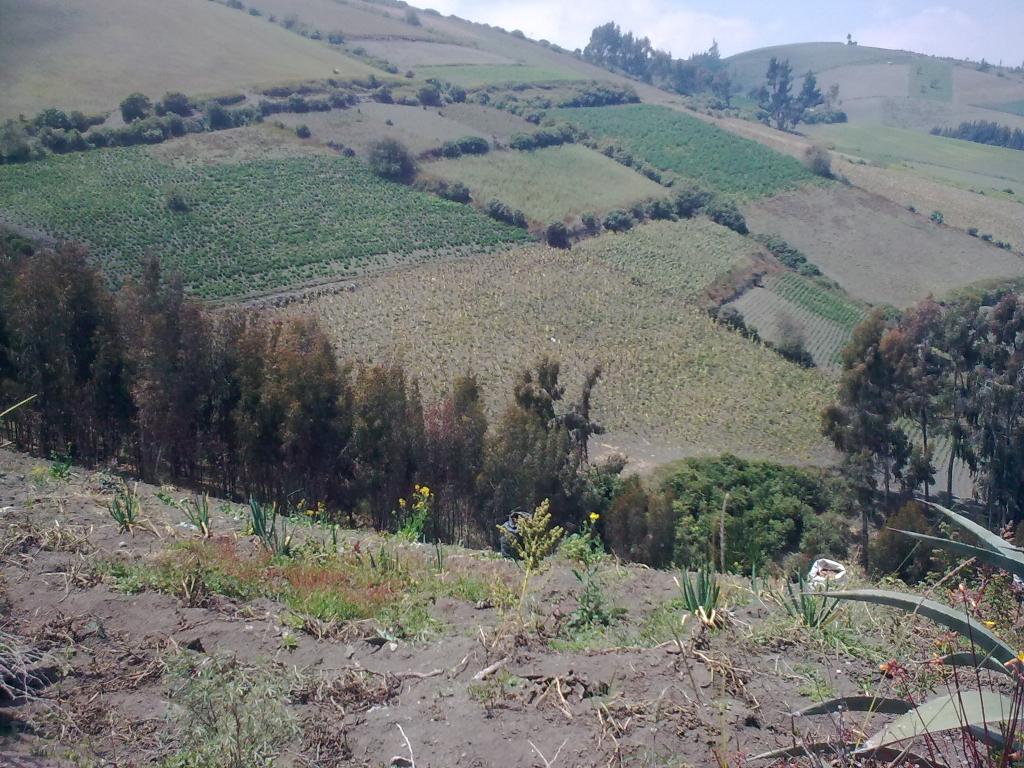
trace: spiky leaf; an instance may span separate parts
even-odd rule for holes
[[[817,743],[799,744],[756,755],[750,760],[784,760],[812,756],[833,756],[852,753],[857,745],[828,742],[815,742]],[[946,768],[945,766],[913,753],[886,747],[882,747],[871,751],[871,756],[879,760],[888,761],[894,761],[902,758],[921,768]]]
[[[964,516],[936,503],[931,503],[928,505],[939,512],[952,522],[973,535],[988,549],[998,552],[1004,552],[1008,550],[1012,552],[1021,552],[1020,549],[1005,541],[999,536]]]
[[[914,710],[897,718],[869,739],[858,753],[865,753],[924,735],[1008,721],[1014,714],[1014,701],[1008,697],[992,691],[962,690],[938,696],[922,704]]]
[[[983,668],[998,672],[1005,674],[1012,674],[1010,668],[1005,665],[998,662],[989,655],[976,653],[971,651],[953,653],[941,658],[940,661],[943,665],[951,666],[975,668]]]
[[[834,699],[809,706],[794,713],[797,716],[807,716],[834,713],[840,711],[865,712],[900,715],[912,710],[914,707],[913,703],[903,699],[867,696],[849,696]]]
[[[909,538],[929,543],[938,548],[944,549],[966,557],[973,557],[983,563],[1005,570],[1024,579],[1024,555],[1008,549],[1001,549],[997,551],[992,549],[976,547],[959,541],[898,529],[891,529]]]
[[[857,601],[898,608],[918,614],[962,635],[967,638],[980,650],[1000,663],[1006,663],[1016,658],[1015,651],[981,624],[971,621],[969,616],[965,613],[920,596],[884,590],[865,589],[829,593],[830,598]]]

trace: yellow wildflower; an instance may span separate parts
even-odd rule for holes
[[[591,523],[596,523],[600,519],[600,515],[599,514],[595,512],[591,512],[589,516],[589,519]]]
[[[422,495],[426,496],[430,496],[430,491],[429,487],[425,486],[421,486],[419,489]]]
[[[982,622],[984,626],[990,629],[994,627],[996,623],[995,621],[990,620],[986,620]]]
[[[406,501],[404,498],[400,498],[398,502],[400,507],[400,508],[404,509],[406,506]]]

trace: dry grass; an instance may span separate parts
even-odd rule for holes
[[[471,370],[481,379],[492,415],[507,401],[514,372],[546,352],[561,359],[566,380],[574,389],[594,363],[605,363],[605,375],[594,396],[596,417],[611,430],[705,451],[729,450],[745,454],[804,460],[821,454],[825,448],[819,434],[818,413],[831,396],[829,382],[818,373],[800,370],[773,353],[715,325],[706,315],[680,301],[679,294],[648,287],[584,252],[530,248],[498,256],[489,256],[391,273],[364,281],[356,291],[318,299],[309,306],[285,311],[311,311],[322,317],[335,340],[340,355],[378,361],[401,360],[418,376],[430,396],[456,376]],[[628,249],[629,239],[617,239]]]
[[[154,0],[82,0],[71,5],[59,0],[0,0],[0,117],[13,117],[21,113],[32,114],[50,106],[96,112],[114,109],[126,95],[139,90],[156,99],[171,89],[199,95],[307,78],[354,77],[371,73],[371,68],[315,42],[302,38],[264,20],[207,0],[177,0],[173,4]]]

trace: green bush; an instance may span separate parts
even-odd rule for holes
[[[705,213],[711,220],[740,234],[745,235],[749,232],[744,216],[733,202],[712,200],[705,207]]]
[[[604,228],[614,232],[622,232],[631,229],[635,223],[634,217],[624,210],[617,209],[608,213],[604,219],[603,224]]]
[[[545,239],[548,245],[555,248],[568,249],[570,244],[568,228],[561,222],[554,222],[547,227],[545,234]]]
[[[370,146],[368,159],[371,170],[378,176],[395,181],[408,181],[416,174],[416,164],[408,149],[401,143],[393,139],[381,139]]]
[[[152,105],[148,97],[140,93],[133,93],[124,99],[120,105],[120,109],[123,119],[126,124],[148,117],[152,108]]]
[[[677,214],[684,218],[691,218],[699,213],[712,198],[711,193],[696,186],[688,186],[678,191],[675,197],[675,205]]]

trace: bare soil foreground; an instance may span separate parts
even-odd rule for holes
[[[749,205],[745,210],[748,224],[753,232],[779,235],[798,249],[853,296],[872,303],[906,307],[931,294],[938,296],[965,285],[987,279],[1024,275],[1024,258],[929,220],[930,211],[915,214],[882,198],[853,187],[835,186],[786,193]]]
[[[138,487],[141,514],[131,533],[120,534],[109,513],[113,475],[83,471],[0,451],[0,570],[3,592],[3,650],[17,648],[31,673],[28,682],[8,677],[0,708],[0,766],[111,766],[276,765],[287,766],[625,766],[742,765],[746,755],[793,743],[795,733],[815,740],[835,734],[836,725],[788,714],[816,700],[880,688],[879,661],[918,653],[929,639],[903,618],[850,605],[825,629],[811,629],[783,611],[775,582],[732,578],[723,589],[721,628],[709,629],[683,611],[673,574],[601,560],[596,576],[615,617],[607,628],[573,625],[581,589],[563,550],[529,583],[521,606],[523,572],[515,563],[484,552],[419,545],[315,525],[294,525],[290,556],[271,558],[246,531],[242,507],[211,501],[210,538],[183,525],[184,513],[166,500],[185,495],[173,488]],[[226,754],[256,760],[246,749],[265,740],[269,745],[261,762],[232,762]]]

